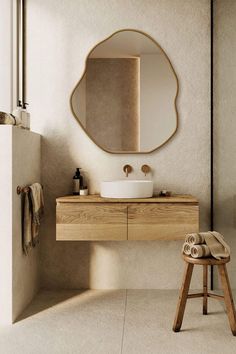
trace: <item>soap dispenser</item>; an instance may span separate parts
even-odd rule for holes
[[[83,185],[83,177],[80,173],[80,169],[82,168],[76,168],[76,170],[75,174],[73,178],[73,194],[76,195],[80,195],[80,190]]]

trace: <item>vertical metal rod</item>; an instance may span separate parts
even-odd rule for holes
[[[210,158],[210,210],[210,226],[211,230],[214,230],[214,107],[213,102],[214,94],[213,96],[214,87],[214,83],[213,79],[214,73],[214,65],[213,67],[214,62],[213,59],[214,51],[214,0],[211,0],[210,5],[210,17],[211,21],[210,40],[211,64],[210,77],[210,93],[211,111],[210,109],[211,114],[210,125],[211,125],[210,132],[211,147]],[[211,290],[213,290],[214,286],[214,277],[213,266],[211,266],[210,273],[210,280]]]
[[[25,68],[26,50],[26,11],[25,0],[21,0],[22,6],[22,103],[23,105],[26,101],[26,95],[25,74],[26,76]]]
[[[15,101],[16,106],[17,106],[20,99],[20,88],[19,88],[21,80],[20,79],[20,44],[21,26],[21,1],[19,0],[17,0],[17,36],[16,41],[17,39],[16,47],[17,45],[16,54],[17,55],[16,62],[16,103]]]
[[[14,19],[15,21],[14,12],[14,6],[12,0],[10,4],[11,18],[10,22],[11,24],[10,38],[11,42],[11,62],[10,87],[10,95],[11,99],[10,106],[10,110],[12,113],[14,104],[13,102],[13,98],[14,94],[13,95],[14,85],[13,79],[14,65],[14,27]]]
[[[206,315],[207,315],[208,309],[207,311],[208,299],[208,265],[203,265],[203,314]]]

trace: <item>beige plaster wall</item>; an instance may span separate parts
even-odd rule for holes
[[[12,138],[12,221],[12,252],[13,256],[12,267],[12,291],[13,301],[12,305],[13,321],[18,317],[25,308],[32,300],[40,288],[40,266],[39,261],[40,245],[30,250],[27,256],[22,252],[22,244],[21,221],[22,217],[21,206],[21,197],[15,192],[18,185],[23,186],[29,185],[33,183],[41,181],[41,136],[36,133],[13,127]],[[39,236],[43,236],[42,231]]]
[[[10,126],[0,126],[0,183],[1,187],[0,196],[0,208],[1,212],[0,225],[1,234],[0,241],[0,278],[2,286],[0,288],[0,324],[11,324],[31,301],[39,289],[40,285],[39,274],[39,246],[31,250],[26,257],[22,250],[21,217],[21,198],[16,192],[17,185],[24,186],[39,181],[40,183],[40,135],[18,128]]]
[[[0,239],[0,276],[1,282],[4,286],[0,286],[0,309],[1,313],[0,320],[0,324],[8,324],[12,322],[12,300],[13,296],[12,291],[12,263],[13,259],[12,254],[12,223],[13,219],[12,202],[12,145],[12,130],[8,129],[10,127],[4,127],[0,126],[0,161],[1,165],[0,172],[0,181],[1,185],[0,192],[0,206],[1,210],[0,229],[1,236]]]
[[[214,121],[215,125],[214,134],[215,138],[214,142],[215,184],[214,192],[215,198],[215,228],[222,232],[231,248],[231,262],[229,266],[232,287],[236,288],[236,237],[236,163],[236,121],[235,117],[236,109],[236,101],[235,97],[236,87],[236,33],[235,29],[236,17],[236,2],[233,0],[216,0],[215,5],[214,21],[215,31],[214,62]]]
[[[46,214],[44,222],[41,256],[41,270],[42,286],[49,288],[71,287],[116,288],[178,288],[182,277],[183,263],[180,256],[181,242],[75,242],[55,242],[55,197],[71,192],[71,180],[75,167],[82,167],[88,172],[91,193],[99,192],[99,186],[102,179],[123,178],[122,166],[128,162],[135,169],[130,178],[142,177],[140,169],[143,162],[152,166],[152,176],[156,190],[169,189],[177,193],[190,193],[199,198],[200,206],[201,230],[207,230],[209,226],[209,130],[210,124],[209,85],[210,81],[209,30],[209,0],[135,0],[120,0],[62,1],[50,0],[43,2],[31,0],[26,3],[28,7],[28,39],[27,73],[28,99],[32,116],[32,128],[42,134],[42,175],[46,196]],[[132,155],[113,155],[100,150],[86,135],[72,115],[69,104],[69,98],[72,90],[82,74],[87,53],[94,45],[115,31],[122,28],[137,28],[146,32],[158,41],[169,57],[178,76],[180,87],[178,99],[179,124],[178,131],[170,142],[152,154]]]

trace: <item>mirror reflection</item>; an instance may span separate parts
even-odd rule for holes
[[[132,30],[121,30],[97,45],[90,53],[87,58],[85,72],[73,91],[71,97],[71,104],[72,112],[83,128],[94,142],[106,151],[119,153],[136,152],[150,152],[167,142],[177,129],[177,114],[175,102],[178,90],[177,78],[169,59],[161,48],[152,38],[141,32]]]

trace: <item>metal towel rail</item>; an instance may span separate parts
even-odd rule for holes
[[[25,193],[28,193],[29,191],[29,187],[27,186],[25,187],[17,186],[16,191],[18,195]]]
[[[16,191],[18,195],[25,193],[28,193],[30,188],[28,187],[30,186],[20,187],[22,186],[17,186]],[[43,186],[42,187],[43,189]]]

